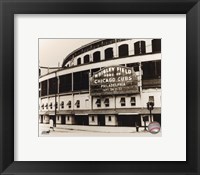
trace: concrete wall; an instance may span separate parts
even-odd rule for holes
[[[141,107],[141,101],[140,94],[137,94],[133,95],[126,95],[122,96],[124,95],[120,96],[117,96],[116,99],[116,108],[136,108]],[[121,105],[120,101],[122,97],[125,98],[126,105],[124,106]],[[131,103],[131,97],[135,97],[135,103],[136,101],[135,106],[132,106]]]
[[[115,126],[118,125],[117,119],[116,115],[105,115],[105,125],[111,126]],[[111,120],[109,120],[110,117]]]
[[[143,90],[141,94],[141,100],[142,98],[141,103],[141,107],[147,107],[147,104],[146,104],[149,100],[149,96],[154,96],[154,107],[161,107],[161,91],[160,87],[159,89],[153,88],[155,89],[151,89]]]
[[[62,116],[58,115],[56,117],[56,122],[57,124],[61,124],[61,117]]]
[[[78,110],[83,109],[91,109],[91,98],[89,94],[75,94],[74,97],[73,101],[74,101],[73,105],[74,109]],[[77,100],[80,100],[80,107],[78,108],[76,104],[75,106],[75,104]]]
[[[98,119],[97,115],[89,115],[89,125],[98,125]],[[95,120],[92,120],[93,119]]]
[[[74,116],[70,115],[66,115],[66,120],[65,120],[67,125],[68,123],[70,125],[75,123],[74,118]]]
[[[50,117],[46,115],[44,115],[43,118],[43,122],[44,124],[48,124],[50,119]]]
[[[65,95],[58,97],[57,98],[58,106],[57,110],[83,110],[99,109],[105,109],[126,108],[141,108],[139,107],[145,108],[147,107],[147,103],[149,100],[149,96],[153,96],[154,98],[154,107],[161,107],[161,89],[155,88],[156,89],[152,89],[142,90],[142,92],[138,94],[128,95],[109,96],[95,97],[91,97],[89,93],[83,94],[75,94],[74,96],[70,95]],[[49,112],[54,112],[55,110],[55,100],[54,96],[49,98],[45,98],[41,100],[41,104],[39,104],[40,108],[40,112],[51,111]],[[126,105],[122,107],[120,101],[122,97],[124,97],[126,102]],[[135,106],[131,106],[131,97],[135,97],[136,102]],[[97,106],[96,102],[99,97],[101,100],[101,107],[97,107]],[[105,103],[104,102],[107,97],[109,100],[109,107],[106,107]],[[75,104],[77,100],[80,100],[80,107],[78,108]],[[60,104],[63,100],[64,102],[64,108],[62,109]],[[71,109],[67,104],[70,99],[71,103]],[[49,104],[52,103],[52,109],[50,109]],[[48,108],[47,110],[45,106],[48,102]],[[42,104],[44,104],[44,109],[41,108]],[[91,104],[91,99],[92,101],[92,107]]]
[[[73,96],[71,95],[63,95],[65,96],[60,96],[59,99],[59,109],[62,110],[72,110],[74,106],[73,103],[74,105]],[[64,108],[61,108],[61,104],[63,100],[64,104]],[[69,108],[69,105],[67,105],[70,100],[71,102],[71,108]]]
[[[105,96],[107,97],[93,97],[93,109],[110,109],[115,108],[115,100],[114,96]],[[96,102],[98,98],[102,99],[101,100],[101,107],[98,107],[96,103]],[[106,98],[110,99],[109,100],[109,106],[106,106],[105,101]]]
[[[50,97],[48,100],[48,105],[49,103],[48,107],[48,110],[51,111],[55,111],[55,97]],[[60,98],[56,97],[57,105],[57,110],[59,110],[59,99]],[[52,110],[49,105],[51,104],[52,102]]]

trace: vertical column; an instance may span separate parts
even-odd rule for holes
[[[40,81],[38,85],[39,86],[38,90],[39,88],[39,94],[38,94],[40,98],[41,96],[41,85]]]
[[[89,58],[90,62],[93,62],[93,54],[91,50],[88,54],[89,54]]]
[[[60,84],[60,80],[58,74],[57,77],[57,95],[58,93],[57,97],[57,101],[58,105],[56,106],[58,106],[58,110],[60,110],[60,95],[59,97],[60,89],[59,91]]]
[[[143,72],[141,66],[142,68],[142,65],[140,61],[139,64],[139,77],[138,82],[139,80],[138,84],[140,91],[140,95],[142,91],[142,78]]]
[[[81,55],[77,56],[78,57],[82,58],[81,59],[81,64],[84,64],[84,60],[83,56],[79,56]]]
[[[47,81],[47,95],[49,95],[49,79],[45,80]]]
[[[114,109],[116,109],[116,95],[113,96],[114,100]]]
[[[71,85],[72,98],[71,105],[71,109],[74,110],[74,91],[73,93],[74,89],[74,77],[73,79],[74,75],[73,76],[74,73],[72,71],[72,76],[71,83],[72,87]]]
[[[115,38],[115,41],[113,49],[113,54],[114,58],[115,58],[119,57],[118,50],[117,40]]]
[[[147,39],[146,42],[146,53],[151,53],[152,51],[152,40],[151,39]]]
[[[128,46],[129,44],[129,55],[134,55],[135,53],[134,45],[133,40],[130,40]]]
[[[104,49],[103,45],[103,41],[101,41],[100,48],[99,47],[100,51],[99,49],[100,53],[100,60],[105,60]]]
[[[93,96],[91,96],[90,91],[91,93],[90,85],[90,81],[92,74],[92,72],[90,68],[89,77],[89,94],[91,101],[90,99],[91,110],[93,110]]]
[[[55,114],[54,127],[56,127],[56,123],[57,111],[56,106],[57,108],[58,107],[57,100],[57,92],[55,92]],[[58,86],[57,72],[55,72],[55,77],[57,82],[57,86]],[[58,88],[59,87],[57,87],[57,88]],[[58,92],[58,89],[57,90]],[[57,106],[56,105],[57,103]]]

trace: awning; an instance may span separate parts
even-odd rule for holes
[[[109,99],[107,97],[104,101],[104,104],[109,104]]]
[[[79,105],[80,104],[80,100],[77,100],[75,104],[75,105]]]
[[[53,104],[52,105],[52,101],[49,105],[51,108]]]
[[[123,96],[120,100],[120,103],[125,103],[125,98]]]
[[[114,114],[118,115],[116,114],[121,115],[134,115],[145,114],[149,115],[150,111],[146,108],[124,108],[122,109],[97,109],[89,110],[89,114]],[[155,108],[152,110],[152,114],[161,114],[161,108]]]
[[[91,115],[98,114],[103,115],[107,114],[122,115],[141,115],[139,114],[146,115],[144,114],[149,115],[150,111],[146,108],[125,108],[121,109],[102,109],[84,110],[57,110],[56,113],[58,115]],[[42,115],[55,115],[55,111],[40,111],[39,114]],[[152,110],[152,114],[161,114],[161,108],[155,108]]]
[[[118,115],[139,115],[139,113],[118,113]]]
[[[135,97],[131,97],[130,101],[131,103],[135,103]]]
[[[75,113],[76,116],[80,116],[85,115],[87,116],[89,114],[83,113]]]
[[[71,105],[71,101],[68,101],[67,105],[70,106]]]
[[[40,110],[39,115],[55,115],[55,111],[41,111]]]
[[[101,100],[99,99],[97,99],[96,102],[96,104],[101,104]]]

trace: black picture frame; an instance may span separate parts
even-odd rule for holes
[[[199,0],[106,0],[97,0],[95,1],[89,0],[17,0],[0,0],[0,88],[0,173],[3,174],[75,174],[122,174],[147,175],[160,174],[165,175],[169,174],[178,175],[200,175],[200,123],[199,114],[200,84],[199,78],[200,58],[200,49],[199,45],[200,39],[200,4]],[[92,162],[87,161],[83,162],[59,162],[53,161],[47,162],[23,161],[14,161],[14,101],[15,97],[14,90],[14,18],[15,14],[186,14],[186,71],[186,101],[187,105],[186,110],[186,120],[187,124],[186,129],[186,157],[187,161],[157,161],[141,162],[122,161],[111,162],[113,161],[101,162],[98,161]]]

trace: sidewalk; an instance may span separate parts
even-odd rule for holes
[[[136,132],[136,128],[134,127],[120,127],[116,126],[118,127],[112,126],[90,126],[74,125],[57,125],[57,127],[55,128],[62,129],[74,130],[85,131],[95,132],[112,133],[131,133]],[[141,129],[142,131],[142,128]]]
[[[139,132],[136,132],[136,128],[134,127],[129,127],[109,126],[93,126],[73,125],[65,125],[57,124],[53,131],[49,129],[49,124],[39,124],[39,136],[45,136],[49,137],[52,136],[56,137],[69,136],[75,137],[88,136],[97,137],[95,136],[110,137],[120,137],[124,136],[137,137],[159,137],[162,135],[161,132],[157,134],[152,134],[147,131],[146,130],[145,132],[143,127],[139,128]]]
[[[83,131],[94,132],[111,133],[136,133],[136,127],[127,127],[111,126],[94,126],[78,125],[66,125],[56,124],[55,131],[63,130],[78,131]],[[139,127],[139,132],[145,132],[143,127],[141,127],[140,129]],[[48,124],[40,124],[40,126],[46,126],[44,125],[48,126]]]

